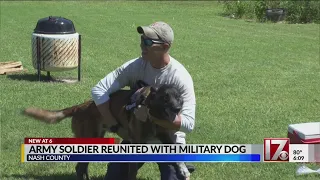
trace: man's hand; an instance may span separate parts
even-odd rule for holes
[[[107,126],[110,130],[110,127],[117,125],[119,123],[111,113],[109,107],[109,101],[106,102],[97,106],[100,113],[102,114],[103,118],[103,124],[107,125]],[[131,140],[130,139],[129,135],[128,130],[121,126],[120,126],[117,131],[116,134],[123,139],[127,140]]]

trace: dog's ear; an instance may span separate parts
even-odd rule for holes
[[[155,87],[151,86],[150,87],[149,93],[146,100],[146,105],[147,103],[149,107],[151,104],[150,103],[155,99],[156,93],[157,91]]]
[[[150,89],[150,95],[151,99],[155,99],[154,98],[156,95],[157,89],[155,87],[151,86]]]

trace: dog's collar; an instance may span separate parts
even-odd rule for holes
[[[131,96],[131,100],[129,104],[125,107],[128,111],[132,110],[140,105],[149,107],[149,104],[151,96],[151,86],[147,86],[139,89]]]
[[[145,86],[133,92],[130,97],[130,102],[124,107],[129,114],[133,112],[132,111],[140,105],[149,107],[150,98],[152,97],[151,90],[152,86]],[[115,125],[109,128],[110,131],[114,133],[117,133],[120,127],[122,126],[119,120],[117,119],[118,124]],[[128,118],[129,122],[131,118]],[[137,93],[139,93],[138,97],[137,94]],[[102,127],[105,128],[107,127]],[[137,97],[134,97],[135,96]],[[149,116],[149,113],[148,114]]]

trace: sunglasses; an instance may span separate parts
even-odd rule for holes
[[[152,46],[154,44],[163,44],[166,42],[154,40],[150,39],[148,39],[141,37],[141,40],[145,46]]]

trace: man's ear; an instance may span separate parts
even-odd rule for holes
[[[167,43],[164,43],[163,46],[162,46],[165,51],[169,51],[170,47],[171,46]]]

